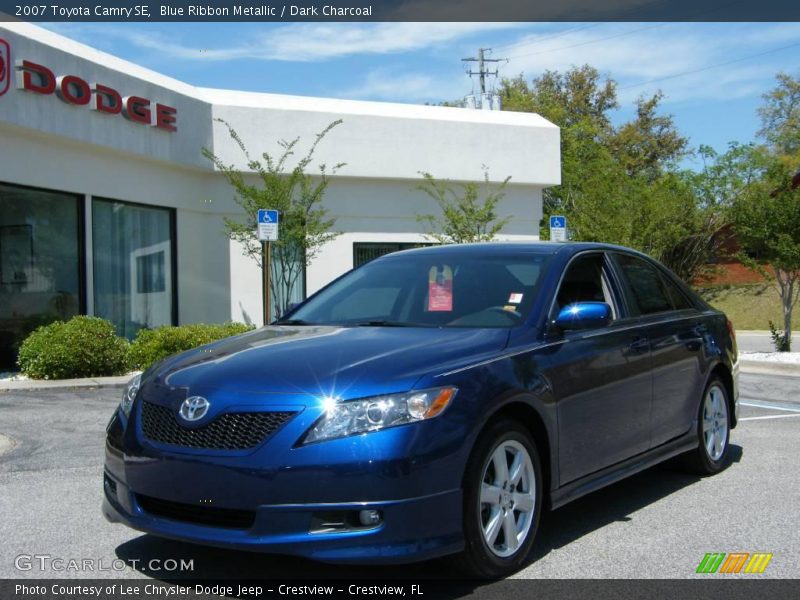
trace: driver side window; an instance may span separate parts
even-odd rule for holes
[[[611,307],[612,319],[616,319],[618,315],[604,264],[604,258],[602,254],[593,254],[578,257],[570,264],[561,284],[557,295],[554,310],[555,316],[564,307],[575,302],[604,302]]]

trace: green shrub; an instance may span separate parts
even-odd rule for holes
[[[773,345],[777,352],[791,352],[791,343],[789,334],[785,331],[777,329],[777,327],[770,319],[769,324],[770,335]]]
[[[143,329],[139,331],[129,350],[129,363],[132,368],[144,370],[156,362],[173,354],[191,349],[231,336],[243,333],[253,329],[253,326],[234,322],[222,324],[196,324],[173,327],[161,327],[154,329]]]
[[[22,372],[29,377],[39,379],[60,379],[116,375],[125,373],[127,369],[127,354],[129,345],[126,340],[116,335],[114,327],[109,321],[97,317],[77,316],[67,321],[57,321],[37,328],[21,344],[18,357],[18,364]]]

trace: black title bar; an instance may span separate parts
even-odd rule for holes
[[[510,600],[546,599],[551,600],[618,600],[623,599],[750,600],[754,598],[788,599],[796,597],[796,582],[792,580],[736,579],[674,580],[525,580],[479,581],[439,579],[411,581],[403,580],[393,582],[370,579],[358,581],[336,580],[231,580],[203,581],[181,580],[169,582],[144,579],[28,579],[0,580],[0,597],[4,600],[222,600],[226,598],[246,600],[387,600],[394,598],[409,600]]]
[[[36,22],[242,22],[450,22],[692,22],[771,22],[800,20],[800,1],[796,0],[324,0],[295,0],[290,2],[209,0],[159,0],[155,2],[144,0],[0,0],[0,21],[16,20]]]

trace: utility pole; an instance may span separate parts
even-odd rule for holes
[[[486,70],[486,63],[495,63],[506,62],[508,59],[496,59],[486,58],[486,54],[491,52],[491,48],[479,48],[478,57],[462,58],[462,62],[478,62],[478,71],[467,70],[467,74],[471,76],[476,74],[479,75],[481,94],[486,94],[486,75],[498,76],[498,71],[496,67],[494,71]]]
[[[473,97],[474,106],[484,108],[483,103],[487,101],[486,80],[487,75],[496,77],[499,74],[497,66],[493,71],[487,68],[487,63],[494,63],[507,62],[508,59],[487,58],[487,54],[491,54],[491,48],[479,48],[477,57],[461,58],[462,62],[469,63],[477,63],[478,67],[477,71],[474,71],[470,68],[466,73],[471,77],[474,75],[479,75],[480,95],[477,99]],[[496,93],[492,92],[491,96],[496,97]]]

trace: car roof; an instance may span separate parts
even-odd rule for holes
[[[622,246],[592,242],[562,242],[540,241],[538,242],[493,242],[435,245],[395,252],[385,255],[380,259],[409,255],[424,255],[473,254],[482,256],[515,253],[554,254],[563,252],[569,254],[587,250],[614,250],[642,254],[636,251]]]

